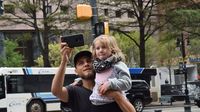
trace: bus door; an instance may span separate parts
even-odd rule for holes
[[[0,112],[7,112],[6,104],[5,99],[5,82],[3,74],[1,77],[0,75]]]

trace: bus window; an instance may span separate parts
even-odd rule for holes
[[[4,76],[0,76],[0,99],[6,98],[5,97],[5,85],[4,87],[5,83],[4,80]]]
[[[7,82],[7,93],[24,93],[41,92],[47,92],[51,91],[51,85],[54,75],[50,74],[52,75],[46,75],[42,74],[44,75],[10,75],[10,76],[6,78]],[[63,85],[68,85],[72,83],[77,76],[73,74],[69,74],[65,75],[65,84]]]

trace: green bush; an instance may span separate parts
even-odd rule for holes
[[[23,66],[23,56],[17,51],[16,50],[16,49],[18,46],[17,42],[13,40],[7,40],[9,39],[3,41],[3,42],[5,49],[5,56],[0,56],[0,66],[3,67],[19,67]]]

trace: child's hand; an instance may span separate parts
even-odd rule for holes
[[[99,93],[100,95],[104,95],[107,91],[109,87],[109,82],[107,81],[103,83],[99,86]]]

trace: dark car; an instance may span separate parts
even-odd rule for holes
[[[137,112],[142,112],[145,105],[150,104],[152,101],[150,90],[150,88],[146,81],[144,80],[132,80],[132,86],[130,90],[125,93],[128,95],[126,95],[129,100],[134,106]]]
[[[195,105],[197,105],[200,109],[200,93],[196,94],[196,95],[194,99]]]

